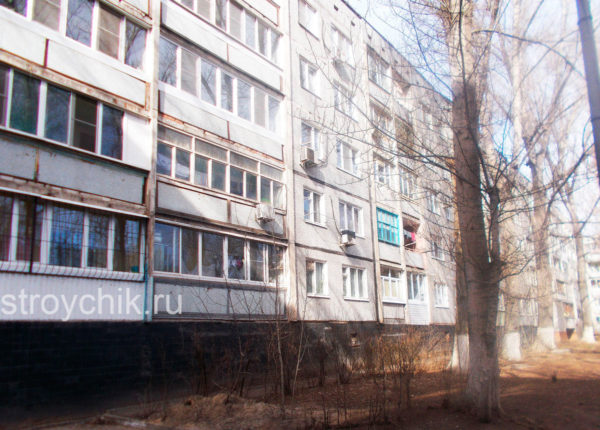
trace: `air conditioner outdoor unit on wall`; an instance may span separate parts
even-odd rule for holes
[[[300,160],[303,167],[309,167],[314,166],[316,165],[315,154],[315,150],[307,146],[303,146],[302,149],[301,160]]]
[[[347,246],[354,245],[355,233],[354,231],[348,230],[343,230],[341,233],[341,244],[345,246]]]
[[[263,203],[259,203],[256,208],[256,219],[260,222],[272,222],[275,218],[275,212],[273,207],[269,204]]]

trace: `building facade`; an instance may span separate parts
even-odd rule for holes
[[[17,0],[1,3],[0,74],[0,286],[6,298],[0,320],[139,321],[189,319],[220,320],[288,320],[453,325],[455,315],[452,186],[447,163],[452,155],[447,119],[448,101],[439,95],[396,50],[344,2],[263,0],[249,2],[228,0],[94,1]]]

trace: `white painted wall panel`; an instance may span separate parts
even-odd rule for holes
[[[408,266],[419,268],[424,268],[423,260],[423,256],[419,253],[411,251],[406,250],[405,252],[406,264]]]
[[[252,7],[271,21],[272,23],[277,24],[278,19],[278,10],[277,6],[266,0],[253,0],[251,3]]]
[[[109,197],[141,204],[143,199],[143,193],[144,177],[140,174],[127,172],[122,168],[113,167],[104,163],[98,163],[70,156],[60,152],[53,152],[44,149],[40,149],[38,181]]]
[[[131,114],[126,113],[123,122],[124,131],[123,140],[124,144],[123,149],[123,161],[129,164],[148,170],[151,168],[151,159],[152,145],[150,124],[148,120]]]
[[[223,288],[211,288],[195,285],[174,285],[163,281],[155,283],[154,294],[155,294],[154,303],[157,305],[154,310],[157,313],[163,314],[167,317],[170,313],[176,312],[181,302],[181,313],[226,315],[228,310],[227,299],[227,290]],[[159,295],[165,296],[159,298]],[[169,297],[168,302],[166,297]]]
[[[429,319],[428,304],[426,303],[421,304],[409,303],[407,306],[408,321],[407,322],[414,325],[425,325],[429,324]]]
[[[51,40],[48,47],[48,58],[47,63],[49,68],[119,96],[141,105],[145,105],[145,83],[127,74],[93,58],[78,52],[75,56],[74,51],[66,46]]]
[[[148,14],[148,9],[149,1],[147,0],[125,0],[126,3],[128,3],[133,6],[145,13]]]
[[[29,179],[33,179],[35,168],[35,149],[31,146],[18,142],[19,138],[13,137],[9,137],[0,135],[0,173]]]
[[[380,255],[380,259],[401,264],[401,249],[399,246],[395,246],[379,241],[378,240],[379,245]]]
[[[230,122],[230,136],[231,140],[238,142],[246,146],[259,151],[280,160],[283,160],[282,151],[282,142],[255,132],[248,128],[236,123]]]
[[[274,89],[279,90],[280,86],[280,78],[281,74],[280,70],[247,48],[246,47],[230,45],[229,54],[229,62],[234,66],[245,72]]]
[[[383,303],[383,310],[384,318],[397,319],[405,319],[405,305],[396,304],[389,304]]]
[[[173,2],[163,0],[162,5],[161,23],[166,27],[197,45],[202,47],[216,56],[226,61],[227,59],[227,46],[226,42],[217,36],[218,30],[216,30],[209,24],[197,18],[188,12],[182,7]]]
[[[244,290],[230,290],[230,296],[232,313],[239,315],[250,315],[261,318],[261,316],[268,317],[276,314],[276,308],[282,313],[284,297],[280,292],[278,300],[275,292]]]
[[[227,200],[211,196],[198,192],[177,187],[167,184],[158,182],[158,207],[164,209],[173,211],[223,222],[227,222]]]
[[[25,18],[2,7],[0,10],[0,49],[16,54],[18,56],[42,65],[44,61],[45,45],[45,37],[30,30],[27,26],[29,24]]]
[[[132,282],[65,277],[61,276],[41,276],[18,273],[0,273],[0,320],[7,321],[29,320],[42,321],[121,320],[142,320],[144,293],[144,282]]]
[[[261,224],[256,219],[256,209],[254,205],[247,205],[235,202],[231,202],[231,223],[256,229],[263,229],[277,235],[281,235],[284,233],[283,228],[283,216],[278,214],[275,215],[275,220],[268,223]]]
[[[160,111],[166,114],[182,120],[186,122],[225,138],[228,138],[227,125],[227,121],[220,117],[209,112],[201,107],[201,102],[198,98],[197,105],[192,104],[172,94],[168,91],[160,91]]]

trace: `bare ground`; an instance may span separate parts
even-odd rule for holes
[[[62,429],[114,430],[131,428],[178,429],[294,429],[334,427],[342,428],[471,429],[494,429],[517,428],[540,429],[600,429],[600,343],[591,346],[571,340],[560,345],[557,351],[550,353],[528,353],[522,362],[514,363],[502,362],[500,387],[503,416],[491,424],[482,424],[457,406],[463,381],[446,371],[428,372],[416,376],[412,384],[411,407],[407,408],[406,401],[399,404],[399,389],[390,381],[386,381],[386,405],[384,414],[382,381],[360,375],[354,375],[349,384],[338,384],[333,378],[323,387],[309,384],[302,387],[293,399],[286,399],[285,418],[281,419],[281,409],[276,397],[264,403],[260,394],[245,399],[220,393],[209,397],[193,396],[157,406],[144,412],[139,409],[126,411],[133,420],[121,422],[110,415],[92,422],[51,427],[55,430]]]

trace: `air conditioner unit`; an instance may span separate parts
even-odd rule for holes
[[[265,203],[259,203],[256,208],[256,219],[260,222],[272,222],[275,218],[275,212],[273,206]]]
[[[354,231],[348,230],[343,230],[341,233],[341,244],[345,246],[347,246],[354,245],[355,233]]]
[[[301,159],[301,164],[305,167],[309,167],[314,166],[317,164],[315,158],[315,150],[307,146],[303,146],[302,148]]]

